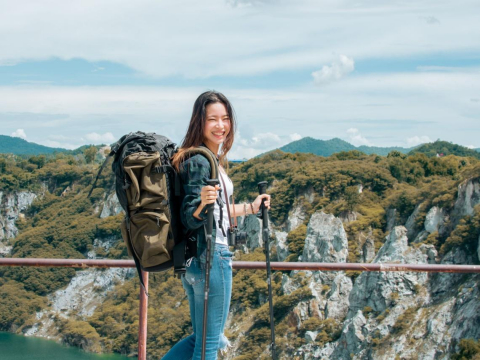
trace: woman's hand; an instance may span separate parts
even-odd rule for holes
[[[254,214],[259,212],[261,205],[263,199],[265,199],[265,207],[266,205],[267,209],[270,209],[270,202],[271,196],[268,194],[261,194],[260,196],[259,194],[252,204],[253,208]]]
[[[200,197],[201,195],[201,202],[202,208],[206,206],[215,202],[217,198],[218,194],[217,190],[221,190],[219,185],[215,185],[215,187],[207,185],[207,186],[202,187]]]

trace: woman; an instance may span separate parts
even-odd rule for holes
[[[230,305],[232,280],[232,253],[228,250],[227,232],[229,227],[228,210],[238,216],[248,215],[259,211],[263,198],[266,206],[270,208],[270,196],[266,194],[259,195],[252,204],[231,205],[227,210],[225,195],[230,198],[233,193],[233,184],[227,175],[222,164],[227,164],[226,156],[233,144],[236,125],[232,105],[222,93],[209,91],[200,95],[195,102],[188,130],[180,149],[173,159],[173,163],[179,172],[183,187],[182,222],[186,229],[192,230],[197,240],[197,256],[188,261],[186,273],[181,279],[189,301],[193,333],[179,342],[164,356],[163,360],[201,359],[206,251],[206,240],[203,226],[206,222],[206,213],[207,205],[214,204],[214,226],[212,236],[215,240],[213,262],[210,274],[210,289],[209,293],[206,346],[206,359],[211,360],[217,359],[217,350],[226,350],[230,343],[223,333]],[[218,192],[223,186],[208,186],[206,182],[210,177],[210,165],[207,159],[200,154],[186,159],[185,151],[191,147],[205,146],[218,157],[220,184],[224,183],[226,188],[221,191],[221,200],[217,201]],[[220,221],[220,205],[223,215],[223,222]]]

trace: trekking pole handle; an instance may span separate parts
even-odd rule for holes
[[[261,195],[266,193],[267,185],[268,184],[267,181],[263,181],[258,183],[259,194]]]
[[[207,221],[206,228],[207,234],[212,234],[213,229],[214,209],[215,203],[213,203],[207,205]],[[220,184],[218,179],[208,179],[207,181],[207,185],[215,187],[215,186]]]
[[[260,207],[261,213],[261,217],[263,220],[263,222],[264,226],[268,226],[268,216],[267,209],[264,203],[265,203],[265,199],[262,199],[261,205]],[[267,181],[263,181],[258,183],[259,194],[261,195],[266,194],[267,184],[268,184]]]

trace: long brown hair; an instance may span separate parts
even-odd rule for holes
[[[229,101],[222,93],[214,91],[206,91],[197,98],[194,104],[191,118],[187,132],[178,151],[174,156],[172,162],[177,171],[179,170],[179,166],[185,159],[186,151],[192,148],[200,146],[204,142],[203,131],[206,121],[206,108],[209,104],[218,103],[222,103],[225,107],[230,120],[231,126],[230,131],[222,145],[219,157],[220,164],[227,164],[226,156],[233,144],[234,138],[234,134],[236,130],[236,124],[234,111]]]

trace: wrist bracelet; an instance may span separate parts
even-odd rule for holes
[[[250,203],[251,210],[252,212],[252,216],[255,212],[254,211],[253,205],[254,204]]]

